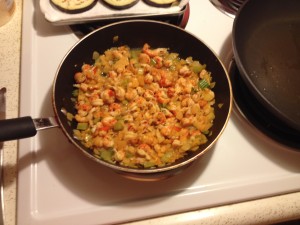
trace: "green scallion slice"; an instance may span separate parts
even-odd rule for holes
[[[210,85],[205,79],[201,79],[198,83],[198,87],[202,89],[209,88],[210,86]]]

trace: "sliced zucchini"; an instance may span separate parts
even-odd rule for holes
[[[68,13],[74,14],[76,13],[80,13],[88,10],[95,6],[95,5],[97,2],[97,0],[50,0],[50,3],[55,6],[55,7],[61,11]]]
[[[116,9],[125,9],[129,8],[138,3],[139,0],[102,0],[105,4],[111,8]]]
[[[173,5],[173,4],[177,4],[179,1],[180,0],[144,0],[144,2],[150,5],[157,7],[169,7]]]

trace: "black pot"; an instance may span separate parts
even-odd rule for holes
[[[295,130],[295,132],[300,132],[300,90],[299,86],[300,82],[300,1],[296,0],[248,0],[243,5],[238,12],[235,18],[232,32],[234,57],[239,71],[243,80],[252,94],[253,94],[266,110],[267,110],[287,127]]]

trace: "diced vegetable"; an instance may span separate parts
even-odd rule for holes
[[[151,57],[150,65],[152,65],[153,66],[157,64],[156,60],[152,58]]]
[[[113,157],[114,153],[113,150],[111,150],[101,149],[100,151],[100,155],[102,159],[108,162],[113,163]]]
[[[118,120],[114,125],[113,129],[115,130],[113,131],[118,131],[123,130],[124,126],[124,124],[122,120]]]
[[[77,129],[80,130],[86,130],[88,127],[88,123],[78,123],[77,125]]]
[[[173,153],[169,151],[170,152],[166,152],[162,157],[162,161],[165,162],[170,162],[171,157],[172,159]]]
[[[94,50],[92,58],[93,60],[97,60],[98,59],[100,55],[99,52],[95,51]]]
[[[193,61],[192,64],[192,69],[194,73],[200,73],[204,68],[205,70],[205,65],[200,64],[200,62],[198,61]]]
[[[72,95],[75,97],[77,97],[79,93],[79,91],[80,90],[76,89],[72,91]]]
[[[209,88],[210,86],[209,84],[205,79],[201,79],[198,83],[198,87],[202,89]]]
[[[74,117],[74,115],[68,112],[67,112],[66,116],[68,121],[72,121]]]

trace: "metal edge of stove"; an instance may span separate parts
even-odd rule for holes
[[[232,18],[235,18],[235,16],[238,10],[239,6],[235,3],[230,3],[230,0],[224,1],[226,0],[209,0],[215,7],[223,13]]]
[[[0,142],[0,205],[0,225],[4,224],[4,205],[3,180],[3,142]],[[0,120],[5,119],[6,117],[6,88],[4,87],[0,89]]]

